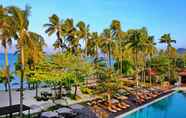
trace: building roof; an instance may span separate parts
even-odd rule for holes
[[[186,68],[184,69],[182,69],[178,74],[181,76],[186,76]]]
[[[149,76],[155,76],[156,74],[156,70],[152,68],[151,68],[147,70],[147,72]]]

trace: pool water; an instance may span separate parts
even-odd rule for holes
[[[186,94],[184,93],[176,93],[172,95],[151,105],[140,110],[125,117],[123,118],[186,118]]]

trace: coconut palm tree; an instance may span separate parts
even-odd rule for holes
[[[111,29],[107,28],[108,29],[104,29],[104,30],[101,34],[101,51],[107,55],[107,63],[110,68],[111,66],[111,62],[112,48],[113,44],[112,35]]]
[[[149,36],[147,41],[146,39],[146,49],[145,47],[143,53],[144,51],[144,67],[145,69],[143,70],[146,70],[146,66],[147,64],[146,65],[147,59],[148,58],[150,65],[149,66],[149,70],[151,70],[151,60],[152,56],[157,52],[156,46],[155,48],[156,43],[154,41],[154,36]],[[151,80],[151,73],[149,76],[150,83],[150,85],[152,81]],[[145,78],[144,76],[144,80],[145,82]],[[145,73],[145,71],[143,72]],[[143,75],[145,76],[145,74]]]
[[[12,103],[12,97],[11,92],[10,77],[9,69],[8,54],[8,46],[11,46],[12,42],[11,38],[15,35],[15,28],[13,27],[14,25],[14,21],[12,17],[10,16],[8,16],[8,9],[6,8],[5,7],[3,12],[3,7],[0,8],[1,14],[0,12],[1,17],[0,22],[2,22],[3,25],[2,26],[0,29],[1,33],[0,35],[0,39],[1,45],[2,45],[4,49],[5,61],[5,77],[8,85],[9,97],[9,104],[11,107]]]
[[[27,72],[25,72],[25,76],[26,75],[29,77],[33,70],[34,72],[36,68],[37,63],[38,65],[44,57],[43,47],[46,46],[45,41],[44,43],[44,39],[41,35],[34,32],[28,32],[31,40],[32,40],[32,43],[27,47],[25,47],[25,60],[27,61],[25,61],[28,66],[29,69],[27,74]],[[36,98],[38,95],[38,82],[36,82]],[[30,47],[33,47],[31,49],[29,47]],[[28,84],[30,84],[29,81],[28,82]],[[28,77],[28,80],[30,79]],[[34,47],[33,45],[34,43]],[[29,72],[31,71],[31,73]]]
[[[85,43],[85,56],[89,55],[87,54],[88,52],[87,53],[88,48],[87,50],[87,45],[90,33],[89,32],[89,25],[86,25],[83,21],[79,21],[77,25],[77,26],[79,30],[79,38],[83,38]]]
[[[78,53],[79,51],[80,53],[80,48],[81,46],[79,42],[80,40],[80,34],[77,30],[74,25],[74,23],[73,19],[69,19],[69,18],[65,20],[64,23],[64,25],[65,39],[67,46],[67,51],[68,51],[73,54],[77,55]]]
[[[98,56],[98,52],[100,45],[100,41],[101,41],[99,36],[97,32],[92,32],[89,37],[87,44],[87,55],[94,56],[92,57],[98,58],[99,54]]]
[[[176,40],[172,40],[171,35],[169,33],[167,34],[162,35],[160,39],[160,43],[165,43],[167,46],[167,50],[168,56],[170,59],[170,52],[172,45],[172,43],[176,43]],[[169,80],[170,78],[170,63],[169,65],[168,78]]]
[[[162,35],[160,39],[160,43],[164,43],[167,44],[167,49],[169,55],[169,50],[172,46],[172,43],[176,43],[176,40],[172,40],[171,35],[169,34],[165,34],[163,35]]]
[[[48,36],[54,35],[52,34],[56,33],[57,39],[54,44],[54,47],[57,48],[61,48],[63,50],[65,47],[65,42],[64,44],[62,39],[63,33],[63,23],[61,19],[60,21],[60,18],[55,14],[53,14],[53,15],[49,17],[49,23],[45,24],[44,23],[44,27],[48,27],[47,28],[45,31],[46,34],[47,32]]]
[[[27,45],[31,43],[31,40],[27,40],[31,38],[29,38],[28,27],[29,23],[28,18],[30,11],[30,7],[28,6],[26,6],[24,10],[21,9],[17,7],[13,6],[9,7],[8,6],[8,10],[11,15],[16,22],[15,24],[17,32],[17,36],[15,37],[17,41],[17,47],[20,54],[19,60],[20,58],[19,62],[21,66],[20,71],[21,71],[20,88],[20,117],[22,118],[23,116],[23,84],[24,76],[25,64],[24,51],[24,47],[27,43]]]
[[[32,64],[28,67],[32,67],[29,69],[35,69],[35,65],[39,63],[43,58],[44,54],[43,49],[44,45],[45,47],[46,45],[44,41],[44,39],[41,35],[34,32],[28,32],[31,40],[32,40],[32,42],[29,46],[30,48],[30,46],[34,48],[28,50],[28,57],[27,55],[28,59],[27,57],[28,61],[28,64]],[[33,63],[29,63],[29,60],[33,60],[31,62]]]
[[[120,66],[120,73],[122,73],[123,67],[123,59],[125,54],[124,53],[126,49],[126,33],[122,31],[121,25],[120,21],[116,20],[113,20],[110,27],[112,31],[112,37],[114,40],[115,45],[115,49],[113,49],[115,54],[113,54],[118,60],[120,65],[117,66]]]
[[[128,33],[127,36],[128,40],[127,43],[129,44],[129,48],[131,48],[133,50],[134,56],[135,72],[136,70],[135,75],[135,77],[137,81],[137,87],[138,85],[138,78],[139,66],[138,59],[139,53],[143,51],[144,47],[145,49],[147,45],[146,46],[146,41],[148,38],[148,34],[146,28],[143,28],[139,29],[132,29],[127,32]]]

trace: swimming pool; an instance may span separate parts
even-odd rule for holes
[[[184,93],[176,93],[164,99],[152,104],[151,105],[144,108],[127,116],[123,117],[126,118],[186,118],[186,94]]]

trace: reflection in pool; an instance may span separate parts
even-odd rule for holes
[[[132,114],[128,116],[124,117],[125,118],[186,118],[186,94],[182,93],[177,93],[153,104]]]

